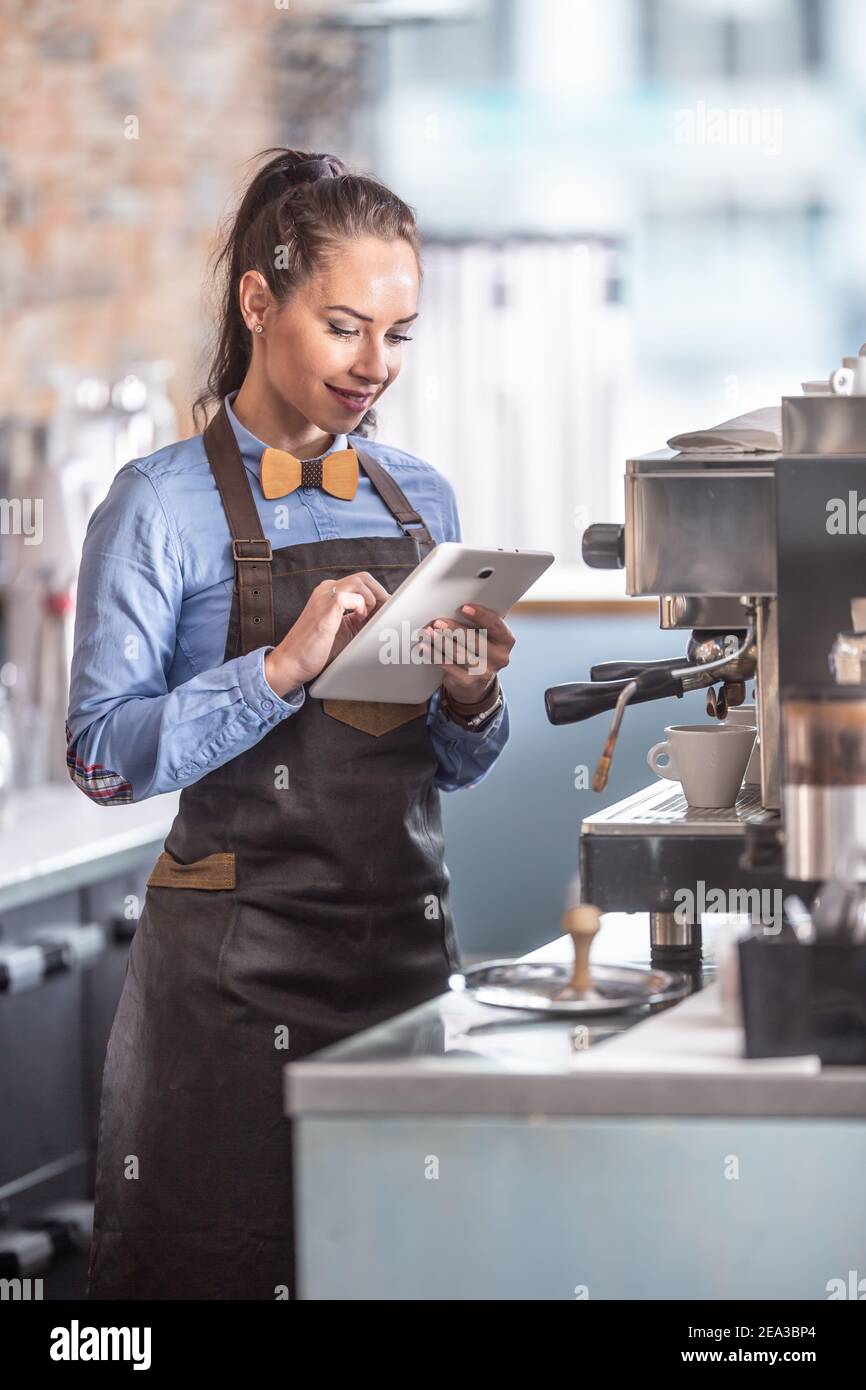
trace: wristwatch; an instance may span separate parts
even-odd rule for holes
[[[440,698],[440,704],[449,719],[462,727],[475,731],[488,722],[504,702],[497,672],[491,687],[480,700],[470,703],[455,701],[443,685]]]

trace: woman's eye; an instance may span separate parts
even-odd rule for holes
[[[328,329],[335,335],[343,339],[358,335],[356,330],[347,329],[328,321]],[[411,336],[396,334],[387,334],[388,342],[395,343],[402,343],[412,341]]]

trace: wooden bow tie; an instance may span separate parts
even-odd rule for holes
[[[320,460],[300,460],[286,451],[267,446],[262,456],[260,468],[260,479],[264,496],[269,499],[285,496],[300,486],[319,487],[340,499],[351,500],[357,490],[359,470],[356,452],[351,448],[333,452]]]

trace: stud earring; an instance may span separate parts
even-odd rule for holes
[[[256,324],[254,331],[257,333],[263,333],[263,324]]]

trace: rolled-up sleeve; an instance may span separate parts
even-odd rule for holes
[[[490,770],[502,751],[509,737],[509,717],[503,694],[503,705],[481,730],[466,730],[449,719],[439,708],[440,691],[436,691],[431,699],[428,716],[428,727],[437,752],[439,770],[434,778],[434,784],[444,791],[467,790],[479,784]]]
[[[183,593],[182,560],[163,504],[148,476],[131,463],[117,473],[107,496],[90,518],[79,574],[67,728],[67,759],[70,778],[94,801],[106,805],[137,801],[190,784],[257,743],[272,727],[301,708],[306,695],[302,685],[282,699],[269,685],[263,671],[267,645],[206,671],[169,691],[166,678],[174,660]]]

